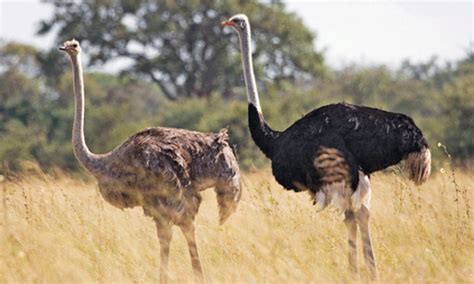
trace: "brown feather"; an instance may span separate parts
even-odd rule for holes
[[[136,206],[143,206],[146,214],[155,217],[166,217],[176,224],[187,221],[192,221],[198,210],[201,200],[200,191],[206,188],[214,186],[218,187],[218,200],[221,207],[231,207],[231,213],[223,212],[224,216],[234,212],[240,197],[240,178],[238,164],[228,141],[227,130],[222,130],[218,133],[204,133],[180,129],[159,127],[145,129],[128,138],[125,142],[112,151],[107,158],[106,169],[98,176],[100,191],[104,198],[113,205],[120,208],[128,208]],[[221,198],[229,194],[229,198]]]

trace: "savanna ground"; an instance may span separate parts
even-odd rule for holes
[[[159,278],[159,244],[152,220],[144,216],[141,209],[120,211],[102,200],[93,181],[86,181],[64,173],[51,176],[40,173],[32,173],[16,179],[0,183],[1,194],[0,283],[38,282],[43,283],[137,283],[157,282]],[[216,283],[240,282],[263,283],[284,283],[359,282],[348,272],[346,231],[341,215],[333,210],[326,210],[319,213],[309,200],[308,194],[284,191],[275,181],[268,170],[258,173],[248,173],[243,176],[243,196],[237,212],[222,226],[218,226],[217,206],[213,190],[206,190],[196,222],[199,249],[207,282]],[[472,283],[474,278],[474,244],[473,225],[470,206],[473,200],[474,177],[471,172],[445,170],[434,174],[426,184],[417,187],[395,172],[377,174],[372,177],[373,194],[371,227],[381,283]],[[192,271],[185,240],[178,228],[175,227],[170,258],[170,275],[173,283],[192,282]],[[360,281],[366,281],[361,251],[358,264],[362,269]]]

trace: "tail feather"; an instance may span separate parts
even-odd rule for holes
[[[219,224],[221,225],[228,219],[230,215],[236,211],[239,202],[241,197],[241,190],[240,186],[236,187],[226,187],[228,188],[220,187],[216,187],[217,198],[219,210]],[[224,188],[227,191],[223,191]]]
[[[405,161],[405,169],[408,173],[410,179],[413,180],[416,185],[420,185],[426,181],[430,175],[431,171],[431,153],[429,147],[424,147],[419,151],[410,153],[406,156]]]
[[[236,211],[239,202],[241,198],[242,191],[240,181],[240,173],[236,171],[236,174],[227,183],[216,186],[215,189],[217,195],[217,199],[219,210],[219,224],[221,225],[228,219],[230,215]]]

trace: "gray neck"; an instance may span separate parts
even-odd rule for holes
[[[260,105],[256,82],[253,67],[253,63],[251,51],[251,35],[250,26],[247,22],[247,28],[243,31],[238,33],[240,39],[242,60],[244,72],[245,82],[247,90],[248,102],[254,105],[259,113],[262,113]]]
[[[85,102],[84,93],[84,84],[81,60],[80,55],[72,56],[71,57],[74,81],[75,113],[72,134],[72,140],[74,153],[79,162],[88,170],[93,174],[99,174],[103,170],[101,157],[91,152],[90,151],[86,144],[84,134],[84,106]]]

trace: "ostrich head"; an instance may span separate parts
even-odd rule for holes
[[[229,26],[234,28],[238,33],[242,33],[249,30],[249,23],[248,18],[246,15],[242,14],[237,14],[232,17],[227,21],[222,22],[222,25],[225,26]]]
[[[67,53],[71,56],[77,55],[80,53],[81,49],[80,45],[78,41],[74,39],[72,39],[72,40],[64,42],[63,46],[59,47],[59,50],[65,51]]]

